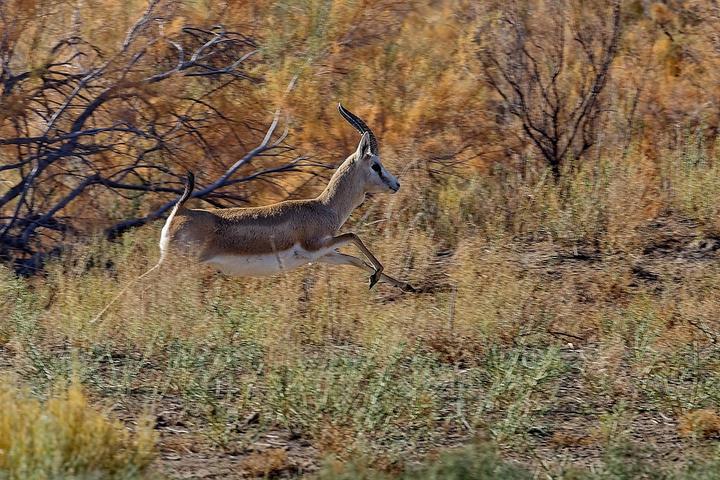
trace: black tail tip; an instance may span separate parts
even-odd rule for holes
[[[195,184],[195,176],[193,172],[189,171],[187,171],[186,180],[186,192],[190,193],[194,190]]]
[[[181,196],[178,201],[178,205],[182,205],[185,201],[189,199],[194,189],[195,183],[195,178],[192,172],[188,171],[187,174],[184,192]]]

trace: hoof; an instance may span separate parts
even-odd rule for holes
[[[375,284],[379,281],[380,273],[381,272],[377,271],[370,276],[369,283],[369,289],[372,289]]]
[[[410,284],[404,284],[401,288],[402,291],[412,293],[416,293],[420,291],[414,287]]]

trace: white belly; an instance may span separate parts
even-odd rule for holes
[[[248,255],[223,254],[212,257],[204,262],[217,268],[224,273],[230,275],[255,277],[272,275],[284,271],[291,270],[310,263],[335,250],[331,248],[314,251],[308,251],[296,245],[289,249],[270,254]]]

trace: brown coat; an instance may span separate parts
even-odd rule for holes
[[[179,209],[170,229],[171,244],[193,244],[200,247],[198,253],[201,261],[220,253],[231,252],[254,255],[284,251],[297,243],[307,250],[317,250],[329,233],[337,231],[339,220],[337,214],[330,208],[317,199],[280,202],[273,205],[251,208],[203,209]]]

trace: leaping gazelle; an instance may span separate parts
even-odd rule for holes
[[[194,186],[194,176],[190,173],[183,193],[169,215],[161,232],[160,245],[160,259],[155,266],[136,279],[141,279],[160,266],[164,260],[178,251],[188,253],[202,263],[210,265],[227,274],[239,276],[267,276],[315,262],[354,266],[371,273],[369,283],[371,289],[380,279],[405,291],[417,291],[414,287],[383,273],[383,266],[355,233],[337,234],[354,209],[363,202],[367,193],[397,192],[400,187],[398,180],[384,168],[380,160],[377,139],[370,129],[363,121],[340,104],[338,108],[342,116],[362,134],[358,147],[338,168],[322,193],[314,199],[286,201],[266,206],[247,208],[190,209],[183,206],[191,196]],[[353,243],[369,261],[338,252],[338,248]],[[96,322],[126,290],[131,285],[127,285],[90,323]]]
[[[185,209],[184,204],[190,197],[194,187],[193,176],[189,175],[185,190],[165,223],[160,239],[161,259],[170,254],[177,246],[196,255],[199,261],[215,267],[225,273],[240,276],[265,276],[293,269],[314,262],[354,266],[370,272],[370,289],[381,280],[407,291],[414,291],[413,287],[383,273],[383,266],[355,233],[337,233],[357,206],[363,202],[367,193],[397,192],[400,187],[399,180],[384,168],[380,160],[376,136],[363,121],[340,104],[338,108],[341,115],[363,135],[356,150],[341,164],[322,193],[314,199],[286,201],[266,206],[249,208],[199,209]],[[369,263],[355,256],[339,253],[338,248],[353,243],[364,255]]]

